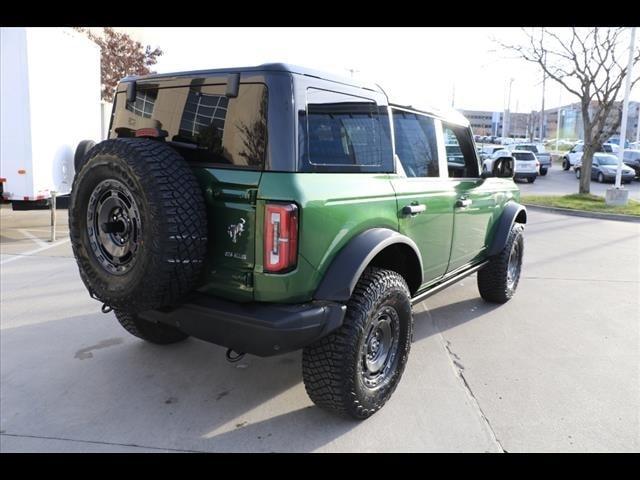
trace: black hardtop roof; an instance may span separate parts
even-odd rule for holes
[[[382,93],[384,92],[378,85],[356,79],[341,76],[330,73],[290,64],[284,63],[267,63],[256,66],[246,67],[236,67],[188,71],[146,75],[142,76],[128,76],[122,79],[121,82],[127,82],[143,80],[166,79],[180,77],[192,77],[235,73],[268,72],[282,72],[303,75],[366,89]]]
[[[122,79],[121,83],[136,81],[167,79],[186,77],[196,77],[211,76],[235,73],[268,72],[282,72],[307,76],[374,91],[384,94],[389,99],[389,104],[396,107],[408,109],[441,117],[458,124],[469,126],[469,121],[457,111],[452,109],[442,110],[428,106],[418,107],[391,102],[385,91],[377,84],[362,80],[340,76],[335,74],[286,63],[267,63],[256,66],[246,67],[235,67],[154,74],[139,76],[128,76]]]

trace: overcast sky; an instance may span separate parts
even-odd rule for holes
[[[221,28],[145,28],[127,28],[142,43],[161,47],[165,53],[154,68],[160,73],[195,69],[258,65],[269,62],[285,62],[350,76],[349,68],[355,70],[353,75],[376,82],[397,102],[442,107],[454,105],[456,109],[503,110],[506,104],[509,78],[514,78],[511,95],[511,111],[527,112],[540,109],[542,94],[541,73],[533,64],[508,58],[513,55],[505,52],[491,40],[497,38],[507,43],[518,43],[524,36],[519,28]],[[547,80],[546,109],[577,100],[567,92],[563,91],[552,81]],[[640,100],[640,85],[631,94],[632,100]]]

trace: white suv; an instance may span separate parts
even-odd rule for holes
[[[562,167],[565,171],[570,169],[571,167],[575,167],[576,163],[582,160],[581,159],[583,154],[584,144],[583,142],[578,142],[563,158]],[[606,153],[617,153],[619,148],[617,144],[604,143],[600,152]]]
[[[504,149],[496,152],[483,162],[483,171],[491,171],[493,166],[493,162],[498,158],[509,156],[514,159],[514,179],[525,179],[530,183],[534,183],[539,173],[540,163],[533,152],[526,150],[515,150],[511,151]]]

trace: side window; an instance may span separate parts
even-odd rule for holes
[[[390,137],[389,119],[386,107],[378,106],[374,100],[330,91],[308,88],[306,111],[299,111],[299,137],[301,167],[303,171],[374,172],[393,172],[393,161]]]
[[[479,177],[479,166],[476,154],[473,147],[472,137],[469,128],[443,122],[443,134],[447,158],[447,162],[449,177],[470,178]]]
[[[427,116],[399,110],[393,110],[393,115],[395,142],[395,149],[407,177],[439,177],[439,172],[437,140],[434,119]]]

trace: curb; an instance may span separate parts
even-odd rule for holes
[[[636,223],[640,223],[640,216],[636,216],[621,214],[615,214],[592,212],[581,210],[577,210],[555,207],[537,205],[533,204],[523,203],[528,209],[560,214],[598,219],[620,221]]]

